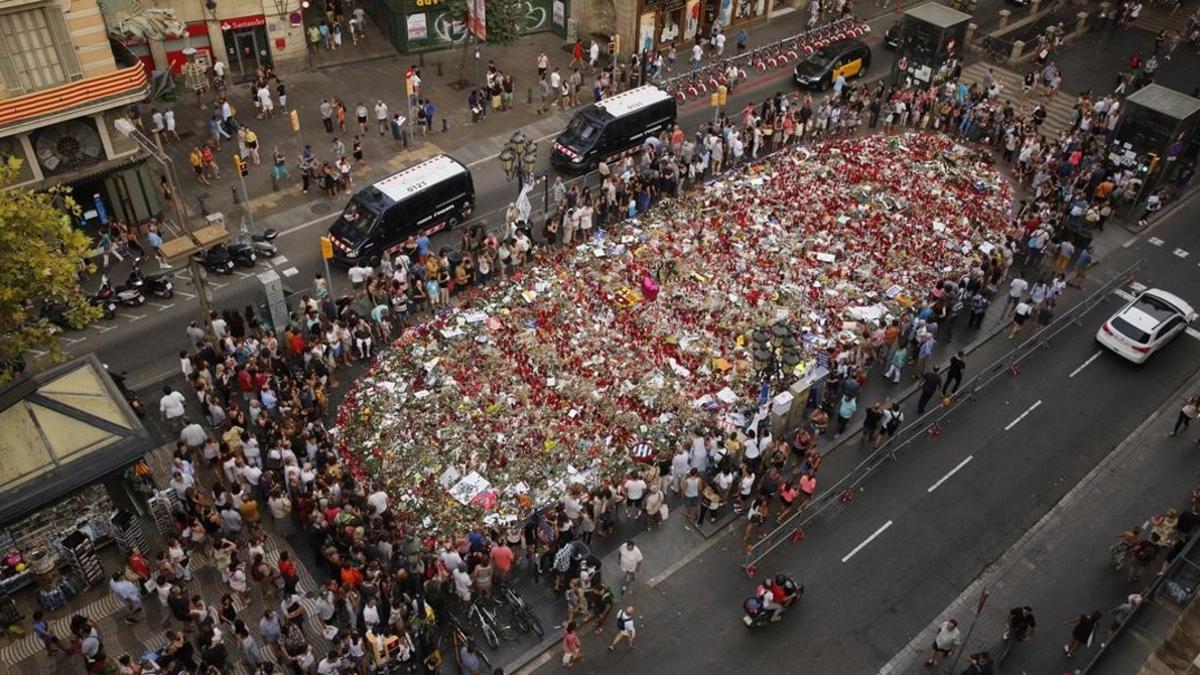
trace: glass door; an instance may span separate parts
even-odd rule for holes
[[[238,76],[249,78],[254,76],[259,64],[259,46],[255,30],[234,33],[234,51],[236,51],[236,57],[231,59],[231,64],[235,69]]]

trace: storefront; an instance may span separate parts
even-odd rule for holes
[[[252,80],[258,68],[271,64],[272,60],[268,41],[265,15],[254,15],[220,20],[219,24],[225,45],[225,56],[232,78],[236,81]]]
[[[643,52],[664,49],[673,44],[679,49],[691,44],[697,37],[706,37],[714,24],[718,22],[725,29],[730,48],[734,45],[734,34],[728,33],[730,29],[739,30],[744,26],[768,18],[773,0],[640,0],[638,12],[636,16],[635,47],[638,52]]]
[[[173,74],[179,75],[182,68],[190,59],[184,50],[191,46],[198,53],[206,55],[211,64],[213,52],[206,22],[198,21],[186,24],[186,34],[182,37],[164,40],[163,44],[166,60]],[[148,41],[144,39],[132,39],[121,41],[146,68],[147,74],[151,74],[157,67]]]
[[[449,0],[365,0],[363,7],[378,27],[397,50],[404,52],[426,51],[461,44],[469,38],[465,23],[451,16]],[[521,31],[527,33],[551,31],[565,38],[571,16],[569,3],[564,0],[527,0],[522,4]]]
[[[98,552],[113,542],[124,552],[135,546],[145,547],[144,534],[132,512],[144,508],[145,500],[139,496],[139,466],[150,447],[150,438],[95,355],[89,355],[0,389],[0,433],[6,441],[0,445],[0,613],[12,604],[8,597],[27,586],[35,584],[42,607],[55,610],[71,594],[89,586],[103,584],[108,572]]]

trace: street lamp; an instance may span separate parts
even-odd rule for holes
[[[523,163],[523,172],[526,177],[531,177],[536,167],[537,159],[537,144],[535,142],[527,145],[522,159]]]
[[[178,180],[173,161],[162,149],[160,145],[151,140],[130,121],[124,118],[119,118],[114,121],[114,127],[120,135],[133,141],[146,153],[161,164],[171,192],[171,199],[178,224],[185,236],[189,237],[195,245],[200,246],[200,241],[193,233],[184,207],[178,185]],[[211,314],[203,278],[194,256],[188,254],[188,268],[192,285],[196,290],[198,302],[204,324],[210,337],[215,336],[211,321]]]
[[[517,156],[513,149],[511,142],[505,144],[503,151],[498,155],[507,180],[513,179],[514,167],[516,162]]]
[[[523,132],[517,130],[510,138],[509,144],[511,143],[513,152],[520,156],[524,151],[527,139]]]

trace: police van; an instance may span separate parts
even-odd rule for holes
[[[422,234],[431,235],[443,229],[452,228],[468,219],[475,205],[475,197],[472,177],[466,166],[449,156],[439,155],[383,179],[357,192],[329,230],[335,262],[349,267],[359,262],[374,263],[386,252],[396,248],[411,236]]]
[[[673,129],[676,119],[676,103],[674,98],[656,86],[648,85],[626,91],[588,106],[575,115],[564,132],[556,138],[551,156],[551,164],[565,171],[579,173],[592,169],[601,161],[643,144],[648,137],[653,137],[664,131]]]

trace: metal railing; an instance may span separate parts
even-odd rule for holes
[[[753,577],[760,562],[783,543],[794,540],[803,528],[837,504],[851,501],[856,490],[884,463],[897,460],[897,453],[917,440],[940,433],[941,423],[962,406],[974,400],[981,391],[1001,376],[1018,374],[1020,364],[1049,345],[1050,341],[1063,331],[1083,326],[1083,316],[1108,299],[1112,292],[1132,280],[1131,276],[1143,263],[1139,260],[1106,280],[1102,286],[1054,320],[1042,330],[995,360],[961,385],[959,392],[946,405],[938,405],[899,429],[895,436],[873,451],[833,485],[821,492],[802,510],[791,516],[751,546],[743,566],[747,573]],[[847,436],[844,445],[864,431],[860,428]]]

